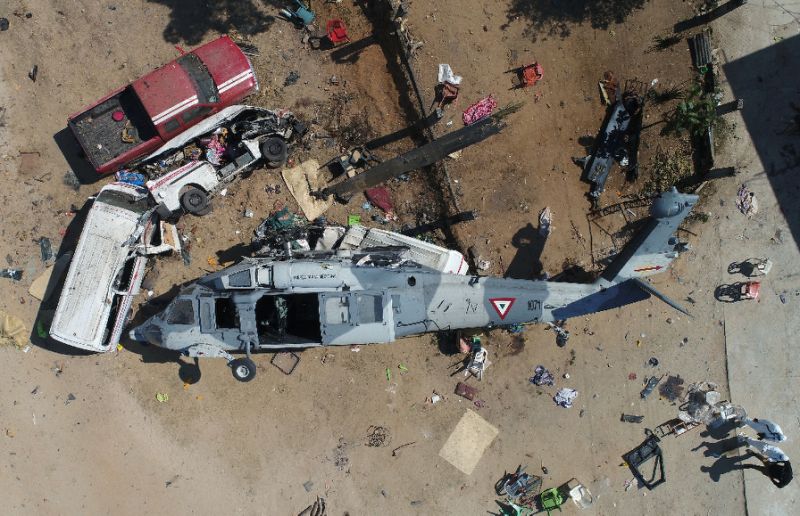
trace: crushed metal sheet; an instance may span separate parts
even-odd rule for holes
[[[52,294],[57,284],[50,282],[54,272],[57,278],[61,277],[69,264],[71,256],[68,253],[60,257],[55,263],[49,266],[38,276],[34,279],[30,286],[28,291],[31,296],[40,301],[48,299]]]
[[[18,348],[22,349],[28,341],[28,331],[21,319],[6,313],[0,310],[0,345],[14,345]]]
[[[310,191],[317,191],[324,188],[325,184],[323,179],[319,177],[319,163],[315,160],[308,160],[295,167],[282,170],[282,176],[290,192],[297,202],[307,219],[311,221],[315,220],[329,209],[333,201],[332,199],[324,200],[316,199],[310,195]]]
[[[499,433],[497,429],[472,410],[467,410],[439,452],[439,456],[467,475],[471,474],[487,448]]]

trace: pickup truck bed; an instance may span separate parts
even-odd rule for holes
[[[69,125],[85,151],[90,162],[97,167],[153,138],[157,135],[156,130],[140,101],[130,86],[128,86],[105,100],[92,109],[69,121]],[[121,121],[115,121],[112,117],[114,112],[122,110],[125,115]],[[128,142],[123,141],[123,131],[127,126],[127,133],[133,140]]]

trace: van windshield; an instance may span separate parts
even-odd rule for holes
[[[189,53],[177,58],[177,62],[190,78],[194,85],[198,96],[198,101],[200,104],[215,103],[219,101],[217,87],[212,77],[207,68],[197,55]]]
[[[95,201],[138,213],[144,213],[148,208],[148,200],[146,194],[137,198],[130,194],[114,190],[102,190]]]

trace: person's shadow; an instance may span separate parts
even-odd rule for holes
[[[540,258],[545,245],[546,240],[532,224],[528,223],[527,225],[516,232],[512,239],[512,244],[517,250],[516,254],[507,268],[505,273],[505,277],[509,278],[530,280],[538,277],[541,273],[543,268]]]
[[[763,470],[762,464],[742,464],[744,461],[754,457],[759,458],[756,454],[749,450],[742,454],[734,455],[723,455],[726,453],[732,453],[740,445],[736,436],[727,439],[719,441],[704,441],[691,450],[696,452],[705,446],[705,449],[703,453],[705,457],[714,457],[718,459],[710,466],[701,466],[700,471],[707,473],[714,482],[719,482],[722,475],[737,470],[752,469]]]

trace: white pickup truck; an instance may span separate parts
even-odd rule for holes
[[[288,142],[296,135],[302,136],[307,129],[288,111],[277,111],[242,105],[236,105],[225,109],[177,137],[144,159],[136,169],[153,178],[145,184],[157,206],[157,212],[163,219],[175,219],[184,211],[195,215],[204,215],[210,211],[210,197],[235,178],[262,162],[273,168],[284,165],[288,154]]]
[[[148,256],[178,249],[179,242],[173,226],[170,232],[153,216],[145,189],[125,183],[116,182],[104,186],[95,199],[88,213],[64,283],[49,331],[50,337],[62,343],[89,351],[104,352],[114,350],[127,320],[133,298],[139,291],[144,275]]]

